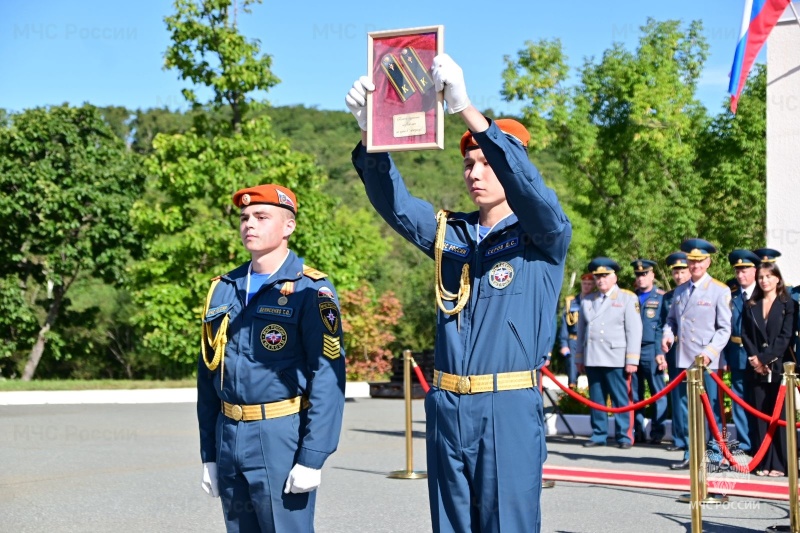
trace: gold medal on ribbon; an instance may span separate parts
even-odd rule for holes
[[[294,292],[294,282],[290,281],[284,283],[280,290],[281,296],[277,301],[278,305],[285,306],[288,302],[288,296]]]

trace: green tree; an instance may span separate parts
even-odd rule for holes
[[[636,257],[663,258],[676,248],[684,238],[697,235],[704,217],[702,175],[698,166],[698,152],[708,120],[705,110],[695,97],[696,86],[707,54],[707,47],[700,22],[692,22],[685,29],[679,21],[659,22],[649,19],[642,32],[638,48],[632,52],[617,43],[598,60],[587,59],[579,70],[576,85],[567,86],[566,59],[558,41],[529,42],[516,59],[506,58],[503,95],[509,100],[519,100],[525,103],[524,115],[534,134],[555,150],[570,188],[572,209],[593,230],[589,255],[608,255],[624,263]],[[668,273],[662,270],[660,278],[668,280]],[[583,236],[578,242],[591,241]]]
[[[120,279],[137,242],[131,231],[128,211],[134,199],[140,196],[144,180],[137,161],[106,123],[97,109],[88,105],[78,108],[64,106],[32,109],[13,116],[11,126],[0,130],[0,215],[6,227],[0,238],[0,269],[4,302],[25,302],[29,309],[0,318],[11,332],[9,340],[16,350],[25,345],[30,351],[21,379],[31,380],[50,340],[54,340],[50,349],[55,357],[60,355],[56,324],[66,309],[68,291],[79,278],[94,276],[109,282]],[[32,316],[38,317],[37,333],[31,339],[19,334],[21,325],[28,332]],[[17,317],[22,323],[12,323]]]
[[[167,52],[168,65],[178,69],[184,79],[207,84],[216,92],[212,102],[201,110],[197,97],[190,90],[183,93],[195,106],[193,126],[183,133],[156,135],[146,164],[150,179],[147,194],[135,204],[132,215],[137,230],[145,237],[145,258],[132,267],[131,290],[137,311],[131,319],[141,332],[144,350],[165,356],[190,372],[197,357],[199,316],[210,278],[224,273],[248,259],[238,237],[238,212],[230,198],[237,189],[271,181],[291,188],[298,197],[298,228],[289,245],[312,266],[328,273],[340,291],[355,288],[357,280],[368,277],[387,247],[365,211],[352,211],[323,191],[327,178],[311,156],[292,151],[287,140],[278,138],[262,105],[251,100],[247,92],[272,86],[276,81],[269,70],[268,56],[260,56],[257,42],[247,43],[238,32],[229,1],[214,0],[197,3],[177,0],[175,15],[165,18],[174,40]],[[205,57],[211,53],[219,63],[211,77]]]

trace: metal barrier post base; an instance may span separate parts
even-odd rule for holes
[[[427,473],[424,471],[417,471],[399,470],[391,472],[387,476],[388,478],[399,479],[422,479],[427,478]]]
[[[541,483],[542,489],[550,488],[553,488],[556,484],[554,480],[542,480],[542,485]]]
[[[726,495],[714,494],[709,494],[704,498],[699,500],[699,504],[704,505],[712,505],[725,503],[728,501],[728,497]],[[689,492],[678,497],[677,501],[684,503],[691,503],[691,495]]]

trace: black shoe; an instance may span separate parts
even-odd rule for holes
[[[583,447],[588,448],[594,447],[603,446],[606,444],[598,442],[597,441],[589,440],[583,444]]]
[[[668,451],[680,451],[684,450],[684,448],[680,446],[672,445],[670,445],[666,447],[667,452]]]
[[[622,442],[617,445],[618,448],[623,449],[630,449],[632,446],[633,445],[629,442]]]
[[[685,460],[679,463],[674,463],[670,465],[670,469],[675,470],[686,470],[690,468],[689,461],[688,459]]]

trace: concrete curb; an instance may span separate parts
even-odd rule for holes
[[[104,390],[54,391],[22,391],[0,392],[0,405],[86,404],[142,404],[165,403],[195,403],[197,399],[197,392],[195,388],[175,388],[171,389]],[[365,382],[346,382],[345,395],[346,399],[369,398],[369,384]]]

